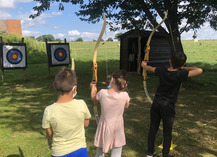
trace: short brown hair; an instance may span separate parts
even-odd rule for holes
[[[64,68],[60,69],[58,73],[55,75],[54,84],[55,89],[57,90],[59,95],[63,95],[68,93],[72,90],[75,85],[77,85],[77,78],[75,72],[68,68]]]
[[[178,52],[176,53],[172,53],[171,56],[171,62],[172,66],[174,69],[178,69],[182,67],[186,62],[187,58],[185,54],[182,52]]]
[[[119,91],[122,91],[126,89],[127,83],[127,72],[123,70],[119,70],[117,71],[112,74],[112,78],[113,77],[115,81],[115,85],[116,85]]]

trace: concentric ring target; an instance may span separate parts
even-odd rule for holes
[[[54,55],[55,59],[61,62],[65,60],[67,56],[67,51],[66,53],[65,49],[61,48],[57,48],[54,53]]]
[[[12,64],[19,64],[22,60],[23,56],[20,50],[16,49],[12,49],[8,51],[6,56],[9,63],[10,62]]]

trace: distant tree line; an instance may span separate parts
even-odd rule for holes
[[[60,42],[63,41],[59,38],[57,38],[55,39],[53,35],[49,34],[45,35],[42,35],[36,38],[33,36],[29,36],[29,38],[34,39],[38,41],[45,42],[47,38],[47,41],[56,41]],[[119,41],[120,41],[120,37],[118,37],[124,33],[118,33],[116,34],[115,35],[114,39],[118,40]],[[75,38],[74,42],[83,42],[83,38],[80,37],[76,39]],[[113,38],[110,37],[105,41],[108,41],[113,42]],[[101,39],[102,43],[104,40],[105,39]],[[92,41],[96,41],[94,38]]]

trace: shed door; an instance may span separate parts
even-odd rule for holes
[[[131,72],[136,72],[137,70],[137,66],[138,54],[137,56],[138,50],[138,38],[129,38],[128,41],[128,71]]]

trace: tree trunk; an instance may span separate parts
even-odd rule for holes
[[[169,1],[165,0],[165,4],[167,9],[168,9],[169,13],[168,11],[167,23],[166,24],[167,28],[169,31],[170,40],[168,40],[171,46],[173,54],[174,53],[184,53],[182,45],[180,36],[180,32],[178,28],[177,10],[177,3],[172,3]]]

